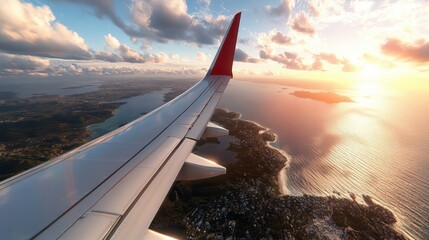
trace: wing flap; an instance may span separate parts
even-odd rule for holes
[[[151,230],[149,230],[145,236],[143,240],[178,240],[175,238],[173,238]]]
[[[205,129],[201,138],[204,139],[212,137],[218,137],[225,136],[229,134],[229,131],[221,126],[216,124],[212,122],[209,122],[207,125],[206,129]]]
[[[226,168],[212,161],[194,154],[190,154],[184,164],[176,180],[179,181],[185,181],[202,179],[209,178],[225,174],[226,172]]]

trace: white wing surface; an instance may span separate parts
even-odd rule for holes
[[[173,183],[178,178],[184,180],[196,179],[214,176],[225,173],[225,168],[191,153],[197,140],[201,138],[216,106],[232,76],[232,65],[235,49],[241,13],[237,13],[233,19],[209,71],[205,78],[176,98],[142,117],[118,129],[54,159],[0,183],[0,239],[164,239],[169,238],[147,229]],[[207,130],[211,136],[228,133],[224,129],[211,123]]]

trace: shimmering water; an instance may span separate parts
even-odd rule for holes
[[[285,169],[283,178],[286,182],[284,192],[290,194],[298,195],[303,194],[332,195],[334,191],[346,197],[352,192],[356,194],[367,194],[383,205],[394,211],[399,221],[398,227],[406,233],[410,238],[429,239],[429,131],[428,116],[429,94],[422,92],[408,92],[378,89],[375,93],[364,90],[336,90],[337,93],[351,97],[356,102],[348,103],[328,104],[309,99],[298,98],[289,93],[302,89],[272,84],[252,83],[237,81],[232,81],[218,106],[242,113],[244,118],[256,121],[277,133],[279,138],[275,146],[285,151],[290,157],[289,167]],[[309,91],[321,92],[321,90],[314,89]]]

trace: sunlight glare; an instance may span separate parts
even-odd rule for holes
[[[383,72],[383,71],[380,67],[373,65],[367,65],[359,72],[360,78],[360,80],[373,80],[371,81],[377,80],[380,78]]]

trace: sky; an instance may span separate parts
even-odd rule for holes
[[[263,1],[257,0],[194,0],[190,1],[180,0],[51,0],[2,0],[0,7],[0,79],[27,76],[49,77],[54,76],[158,75],[187,78],[204,76],[214,56],[233,15],[241,10],[242,16],[234,66],[234,77],[240,79],[305,79],[325,81],[347,81],[351,79],[361,81],[394,81],[410,85],[410,80],[425,81],[429,74],[429,0],[342,1],[336,0],[280,0]]]

